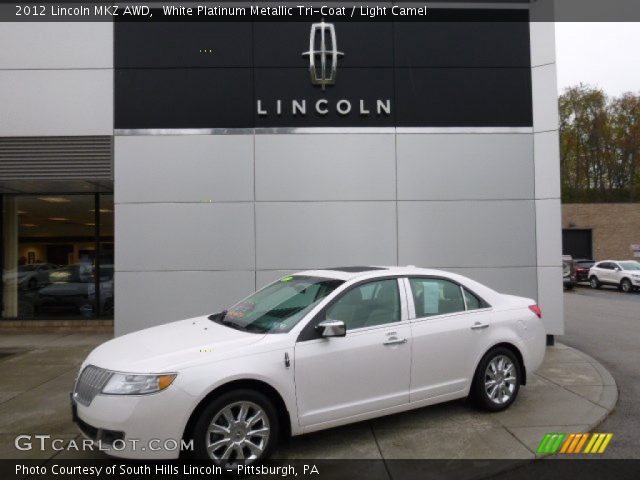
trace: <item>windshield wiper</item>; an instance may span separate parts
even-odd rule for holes
[[[213,314],[208,317],[210,320],[225,326],[238,330],[245,331],[244,327],[230,320],[225,320],[226,315],[228,311],[224,309],[223,311]]]
[[[227,313],[227,310],[223,310],[223,311],[212,314],[208,316],[208,319],[212,321],[220,322],[220,324],[225,317]]]

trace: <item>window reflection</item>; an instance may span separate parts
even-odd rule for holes
[[[64,319],[108,317],[113,316],[113,197],[109,195],[51,195],[5,195],[3,203],[2,236],[3,273],[2,278],[2,318],[13,319]],[[100,204],[96,214],[96,200]]]

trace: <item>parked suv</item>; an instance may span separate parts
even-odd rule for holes
[[[563,255],[563,284],[564,290],[572,290],[576,283],[576,270],[575,263],[571,256],[567,255]]]
[[[592,288],[597,289],[604,285],[615,285],[621,290],[627,293],[631,292],[635,289],[640,287],[640,263],[636,261],[616,261],[608,260],[596,263],[589,271],[589,280]]]

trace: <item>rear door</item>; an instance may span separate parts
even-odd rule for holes
[[[447,279],[431,277],[414,277],[408,279],[406,283],[410,289],[408,299],[413,341],[413,357],[411,373],[411,402],[460,393],[469,388],[474,373],[476,360],[488,349],[490,341],[491,317],[491,308],[487,303],[462,286]]]
[[[600,264],[597,276],[601,282],[608,283],[615,283],[614,274],[614,265],[609,262],[604,262]]]

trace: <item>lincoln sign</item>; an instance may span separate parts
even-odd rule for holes
[[[263,104],[262,100],[257,100],[257,114],[264,117],[273,114],[281,117],[284,108],[294,116],[307,116],[308,104],[315,113],[322,116],[328,114],[331,109],[342,116],[346,116],[352,113],[362,116],[367,116],[371,114],[391,116],[391,99],[377,100],[374,105],[370,106],[362,99],[356,102],[355,109],[351,101],[344,99],[339,100],[330,106],[328,99],[322,99],[312,102],[311,103],[304,99],[300,100],[292,100],[289,102],[277,99],[271,107]]]

